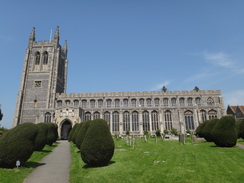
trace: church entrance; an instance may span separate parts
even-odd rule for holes
[[[67,140],[68,138],[69,132],[71,131],[72,127],[71,123],[67,120],[63,122],[61,129],[61,140]]]

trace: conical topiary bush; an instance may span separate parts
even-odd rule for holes
[[[214,137],[212,135],[212,133],[211,133],[214,127],[219,120],[220,119],[211,119],[213,120],[208,120],[206,124],[202,130],[202,133],[205,140],[209,142],[213,142],[214,138],[213,140]]]

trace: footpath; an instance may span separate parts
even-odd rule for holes
[[[40,162],[40,166],[35,169],[24,181],[23,183],[69,183],[69,169],[71,161],[70,146],[69,142],[67,141],[58,141],[58,145],[50,154],[43,158],[44,159]]]

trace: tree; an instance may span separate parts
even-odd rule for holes
[[[47,141],[48,125],[47,123],[38,123],[37,125],[38,129],[38,133],[35,141],[34,148],[35,151],[41,151],[45,146]]]
[[[1,108],[0,109],[0,122],[2,120],[3,116]]]
[[[164,85],[161,90],[162,91],[166,92],[167,90],[167,89]]]
[[[195,86],[193,90],[195,90],[197,92],[200,90],[199,87]]]
[[[48,124],[48,128],[47,139],[46,144],[50,146],[55,142],[56,142],[57,138],[56,134],[57,134],[56,130],[57,131],[56,127],[54,123],[46,123]]]
[[[209,142],[213,142],[214,138],[212,135],[212,131],[214,127],[219,120],[220,119],[214,119],[207,121],[207,122],[203,129],[202,128],[202,133],[204,137],[205,140]]]
[[[69,142],[72,141],[72,137],[76,128],[77,128],[78,124],[79,123],[76,123],[71,130],[69,134],[68,139]]]

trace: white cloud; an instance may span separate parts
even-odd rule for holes
[[[170,81],[164,81],[163,83],[155,85],[151,90],[153,91],[160,90],[161,90],[163,86],[166,86],[170,84]]]
[[[232,105],[244,105],[244,90],[234,90],[236,91],[232,91],[228,93],[223,94],[223,95],[225,106]]]

